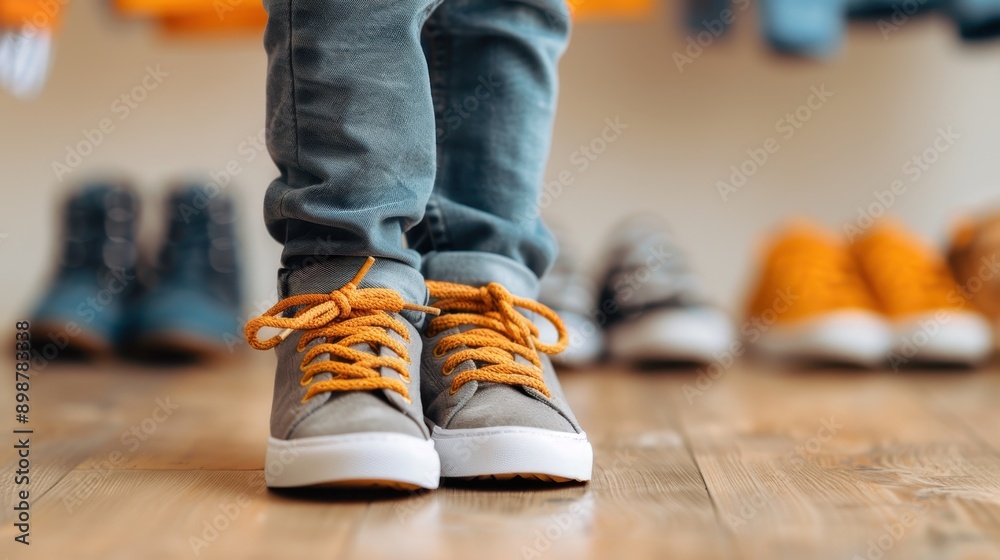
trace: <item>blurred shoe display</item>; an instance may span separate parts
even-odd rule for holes
[[[87,184],[67,200],[63,216],[61,256],[51,284],[38,303],[31,319],[34,340],[41,357],[48,361],[64,357],[99,354],[111,351],[121,339],[124,314],[136,288],[137,251],[135,241],[139,205],[136,197],[129,187],[118,183],[109,182]]]
[[[152,285],[138,300],[132,310],[129,323],[131,350],[142,355],[156,356],[171,355],[197,357],[213,357],[231,353],[240,339],[240,323],[241,299],[238,274],[240,269],[237,255],[234,228],[235,214],[232,200],[223,193],[199,184],[188,184],[176,188],[166,200],[167,231],[159,256]]]
[[[955,23],[962,38],[967,41],[975,41],[993,38],[1000,34],[1000,0],[947,0],[946,9]]]
[[[32,99],[40,93],[46,82],[52,62],[53,50],[53,36],[59,29],[65,6],[64,2],[49,2],[42,0],[0,0],[0,88],[21,99]]]
[[[760,14],[762,31],[771,47],[778,52],[818,58],[825,58],[837,52],[842,44],[846,31],[846,0],[765,0],[760,3]]]
[[[886,39],[901,31],[912,18],[932,13],[942,14],[954,23],[962,40],[970,42],[996,38],[1000,33],[1000,0],[914,0],[910,2],[895,0],[762,0],[759,4],[760,27],[765,41],[776,52],[789,55],[823,60],[837,53],[846,39],[848,19],[867,20]],[[751,13],[749,0],[687,0],[685,17],[692,34],[687,40],[687,56],[694,56],[728,31],[744,13]]]
[[[551,270],[541,279],[539,302],[556,311],[562,319],[569,334],[569,346],[562,352],[551,357],[553,364],[565,367],[580,367],[596,361],[604,350],[604,333],[593,319],[594,313],[592,305],[596,298],[596,290],[591,279],[585,272],[578,257],[567,236],[557,228],[555,233],[560,249],[559,255]],[[559,336],[552,324],[545,320],[535,322],[540,331],[539,338],[548,343],[555,343]]]
[[[899,225],[889,221],[882,221],[874,226],[852,245],[853,252],[881,310],[889,320],[893,333],[893,346],[890,360],[974,364],[985,360],[992,352],[993,338],[991,327],[983,315],[973,308],[961,292],[942,256]]]
[[[760,353],[772,357],[867,365],[874,365],[884,360],[892,345],[891,331],[877,307],[847,246],[832,234],[817,226],[806,222],[795,222],[784,228],[771,240],[762,260],[758,280],[750,298],[747,321],[741,331],[748,345]]]
[[[948,261],[953,274],[964,294],[970,300],[995,323],[1000,319],[1000,212],[977,219],[965,219],[957,225],[952,233],[948,255]]]
[[[735,337],[732,321],[726,313],[708,302],[701,289],[702,281],[696,276],[664,225],[655,217],[637,216],[627,220],[611,234],[603,261],[605,265],[597,307],[601,317],[605,318],[606,343],[609,356],[614,359],[638,362],[707,362],[729,349]]]

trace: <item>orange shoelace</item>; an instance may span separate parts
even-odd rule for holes
[[[427,336],[432,337],[445,330],[470,325],[475,328],[441,338],[433,352],[434,356],[440,358],[455,350],[442,365],[442,374],[450,375],[459,364],[469,360],[476,362],[479,367],[458,374],[452,382],[451,393],[455,393],[466,383],[472,380],[530,387],[551,398],[551,394],[544,381],[542,366],[538,353],[556,354],[568,346],[568,334],[562,321],[554,311],[536,301],[515,296],[500,284],[491,283],[483,287],[475,287],[438,281],[428,281],[427,285],[436,306],[443,314],[429,322]],[[535,313],[552,323],[559,335],[558,342],[550,345],[539,340],[539,330],[518,308]],[[516,355],[524,358],[529,364],[516,361]]]
[[[304,331],[296,349],[302,353],[311,341],[323,338],[323,342],[310,348],[302,358],[300,368],[303,373],[301,384],[309,387],[303,402],[322,392],[371,390],[386,389],[395,391],[410,401],[407,385],[397,379],[382,377],[379,370],[384,367],[395,371],[409,384],[409,359],[406,344],[410,339],[408,326],[389,314],[409,310],[435,315],[439,313],[437,309],[408,303],[395,290],[380,288],[357,289],[359,284],[376,260],[370,256],[353,280],[341,288],[328,294],[307,294],[292,296],[283,299],[260,316],[249,321],[245,328],[246,339],[253,349],[269,350],[281,343],[294,331]],[[285,329],[279,334],[263,341],[258,338],[258,332],[265,327]],[[376,355],[382,346],[393,351],[398,357]],[[373,354],[350,347],[365,343],[377,353]],[[332,379],[314,382],[313,377],[323,373],[332,374]],[[300,307],[291,318],[281,316],[287,309]],[[327,353],[331,359],[313,361]],[[389,332],[397,333],[403,341],[392,337]]]
[[[956,283],[943,259],[899,227],[892,225],[881,225],[871,232],[854,246],[855,253],[865,272],[867,280],[886,314],[892,316],[902,316],[907,314],[945,309],[966,309],[964,299],[959,297]]]

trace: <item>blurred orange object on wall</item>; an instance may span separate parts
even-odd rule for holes
[[[655,7],[654,0],[566,0],[571,13],[575,19],[585,20],[608,19],[642,19],[654,13]]]
[[[117,11],[126,16],[131,16],[157,18],[193,16],[204,14],[216,14],[218,7],[227,7],[231,4],[238,5],[244,2],[248,4],[254,3],[261,4],[255,0],[136,0],[114,0],[114,6]]]
[[[170,34],[179,35],[255,31],[261,29],[266,24],[267,16],[260,0],[114,0],[115,9],[125,16],[150,18],[159,20],[161,29]],[[565,0],[574,19],[590,20],[603,19],[641,19],[653,13],[655,9],[654,0]],[[35,5],[41,4],[47,0],[0,0],[0,5],[6,2]]]
[[[118,11],[126,15],[159,18],[179,18],[194,17],[190,21],[193,28],[208,30],[214,28],[242,27],[244,23],[248,26],[257,18],[266,17],[262,15],[264,11],[259,0],[114,0],[114,4]],[[656,0],[565,0],[574,19],[640,19],[654,13]],[[172,20],[166,26],[171,29],[181,29],[187,25]],[[234,22],[244,22],[226,25],[225,21],[228,16],[238,12]],[[222,25],[216,26],[210,22],[208,14],[212,14]],[[33,2],[38,0],[19,0]]]
[[[261,34],[267,22],[267,15],[261,4],[257,2],[248,2],[229,9],[221,9],[217,12],[206,12],[184,16],[168,16],[160,20],[160,29],[170,35],[219,35],[252,33]]]
[[[0,27],[12,28],[33,26],[38,29],[50,29],[58,27],[64,6],[70,0],[0,0]]]

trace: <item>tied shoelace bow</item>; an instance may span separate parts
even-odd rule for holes
[[[268,350],[277,346],[295,331],[304,331],[296,349],[302,353],[312,340],[325,339],[308,350],[302,358],[300,369],[303,373],[300,385],[309,387],[303,402],[322,392],[387,389],[395,391],[409,401],[409,390],[401,380],[381,376],[380,371],[383,367],[396,371],[405,382],[409,383],[409,358],[406,345],[410,339],[408,326],[389,314],[409,310],[438,316],[438,309],[409,303],[395,290],[380,288],[357,289],[360,283],[376,260],[370,256],[355,277],[343,287],[328,294],[307,294],[292,296],[283,299],[260,316],[249,321],[245,328],[246,339],[253,349]],[[264,340],[258,339],[258,332],[265,327],[284,329],[280,334]],[[332,379],[314,382],[313,377],[325,373],[332,374]],[[381,347],[389,348],[396,356],[378,356]],[[351,346],[368,345],[375,353],[365,352]],[[300,308],[290,317],[280,316],[290,308]],[[326,353],[331,359],[314,361]],[[391,336],[390,331],[398,334],[402,341]]]
[[[429,322],[427,336],[432,337],[449,329],[471,325],[475,328],[447,336],[440,340],[434,349],[433,356],[440,358],[455,350],[444,362],[441,374],[450,375],[459,364],[472,359],[479,367],[459,373],[453,380],[451,391],[452,395],[469,381],[474,380],[530,387],[551,398],[551,394],[544,381],[542,365],[538,353],[555,354],[568,347],[568,334],[562,321],[553,310],[535,301],[515,296],[498,283],[490,283],[482,288],[437,281],[428,281],[427,285],[435,306],[443,313]],[[556,328],[560,338],[554,345],[540,341],[538,328],[516,308],[533,312],[545,318]],[[517,355],[527,360],[527,364],[516,360]]]

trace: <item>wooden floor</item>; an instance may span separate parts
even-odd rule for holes
[[[1000,557],[1000,371],[888,373],[778,370],[760,365],[736,365],[713,380],[689,370],[631,372],[607,368],[562,375],[568,396],[596,448],[595,480],[587,486],[537,487],[503,485],[446,487],[436,492],[408,495],[351,495],[271,492],[264,489],[262,467],[269,409],[271,361],[250,358],[213,369],[160,370],[117,364],[52,368],[35,374],[32,393],[31,487],[31,548],[13,544],[13,438],[0,443],[0,558],[225,558],[509,558],[588,558],[991,559]],[[3,384],[2,403],[13,429],[12,383]]]

